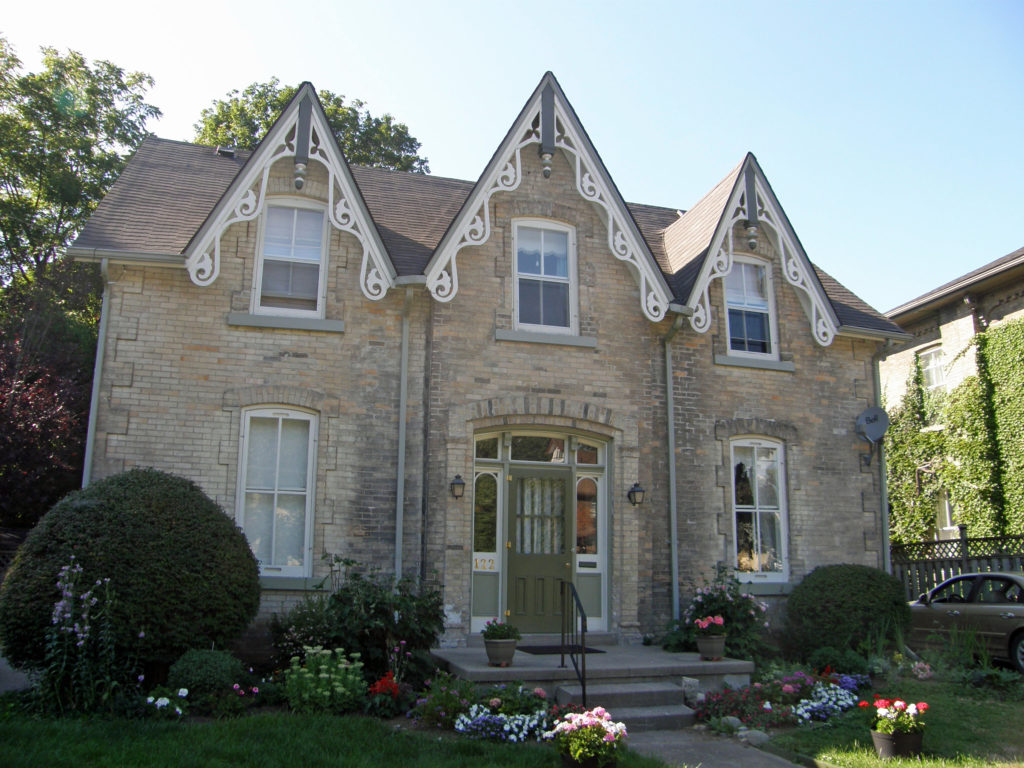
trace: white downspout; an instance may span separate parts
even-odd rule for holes
[[[103,286],[103,290],[101,302],[101,314],[99,322],[89,413],[82,480],[82,488],[86,487],[91,482],[91,469],[94,449],[95,433],[99,397],[103,368],[103,364],[108,323],[110,286],[108,268],[108,261],[105,257],[101,262],[101,271]]]
[[[401,351],[400,370],[400,399],[399,408],[396,495],[395,559],[394,563],[396,582],[402,578],[404,521],[404,489],[406,442],[406,419],[408,388],[407,380],[408,372],[409,317],[413,289],[407,286],[402,311]]]
[[[679,571],[677,503],[675,447],[674,410],[674,386],[671,341],[681,327],[684,317],[681,313],[675,317],[669,332],[663,337],[666,383],[667,434],[669,487],[669,505],[671,564],[672,608],[673,621],[680,619],[679,604]]]

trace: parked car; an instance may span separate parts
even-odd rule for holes
[[[993,659],[1009,660],[1019,672],[1024,673],[1024,573],[970,573],[948,579],[910,603],[912,622],[910,647],[949,643],[952,632],[972,632]]]

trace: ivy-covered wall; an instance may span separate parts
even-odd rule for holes
[[[973,343],[977,348],[977,373],[945,395],[934,395],[925,390],[919,362],[915,363],[903,400],[890,413],[890,426],[885,439],[890,508],[890,536],[893,544],[913,542],[934,536],[936,504],[944,488],[954,509],[954,523],[965,524],[970,537],[1024,534],[1024,320],[997,325],[975,336]]]

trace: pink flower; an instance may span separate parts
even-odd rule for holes
[[[542,699],[546,699],[546,691],[542,688],[538,687],[533,690],[534,695],[535,695]]]
[[[502,700],[499,698],[493,698],[489,700],[488,704],[491,708],[498,709],[502,704]]]

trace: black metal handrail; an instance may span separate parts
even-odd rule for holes
[[[574,584],[563,580],[561,587],[561,613],[562,617],[561,640],[561,668],[566,667],[565,656],[569,655],[582,690],[582,704],[585,709],[587,705],[586,680],[586,641],[587,617]]]

